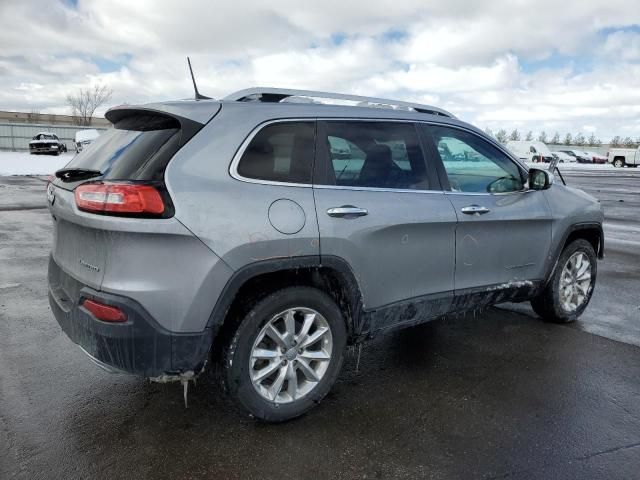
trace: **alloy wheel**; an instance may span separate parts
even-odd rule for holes
[[[573,254],[567,261],[562,271],[560,278],[560,302],[565,311],[569,312],[573,312],[579,309],[586,301],[592,285],[591,263],[588,256],[584,252],[578,251]]]
[[[312,391],[324,377],[330,363],[333,347],[333,339],[331,329],[326,319],[317,311],[309,308],[297,307],[283,311],[272,317],[263,327],[257,337],[250,352],[250,376],[253,386],[260,396],[269,401],[279,404],[289,403],[298,400]]]

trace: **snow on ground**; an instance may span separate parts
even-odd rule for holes
[[[19,175],[48,175],[65,166],[73,157],[76,153],[64,153],[58,156],[41,154],[31,154],[28,152],[10,152],[2,151],[0,154],[0,176]]]

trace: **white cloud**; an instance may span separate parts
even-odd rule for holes
[[[80,0],[76,9],[52,0],[3,0],[0,4],[0,109],[66,112],[65,94],[98,81],[114,88],[113,103],[134,103],[192,96],[184,57],[191,54],[201,91],[219,98],[236,89],[257,85],[329,90],[434,103],[481,127],[594,132],[604,138],[616,134],[639,136],[631,131],[640,124],[640,31],[640,9],[630,9],[627,0],[567,0],[560,9],[556,0],[471,2],[467,0],[411,0],[395,2],[392,7],[386,2],[328,0],[303,5],[293,0],[263,2],[124,0]],[[122,66],[101,71],[101,64],[123,62]]]

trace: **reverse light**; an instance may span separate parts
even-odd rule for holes
[[[98,319],[107,322],[125,322],[127,318],[125,313],[120,309],[118,307],[106,305],[91,299],[85,299],[81,305]]]
[[[145,214],[160,215],[164,212],[165,206],[161,195],[157,188],[151,185],[114,182],[94,182],[80,185],[75,190],[75,196],[76,204],[80,210],[97,213]]]

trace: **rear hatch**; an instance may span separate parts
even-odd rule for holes
[[[109,111],[106,116],[114,125],[74,157],[68,165],[56,173],[56,177],[48,187],[47,194],[54,227],[53,259],[60,269],[75,280],[67,283],[87,285],[95,289],[100,289],[109,257],[119,253],[110,251],[115,243],[113,232],[118,230],[149,232],[154,230],[153,224],[140,218],[152,218],[158,222],[171,217],[173,213],[172,203],[164,186],[164,172],[170,160],[221,108],[218,102],[193,102],[192,116],[188,104],[176,102],[179,108],[172,108],[172,104],[164,104],[151,107],[120,107]],[[120,185],[150,188],[157,191],[162,198],[163,211],[152,214],[94,210],[79,208],[76,196],[76,189],[102,185]],[[51,285],[62,289],[73,298],[76,289],[69,285]],[[88,192],[90,201],[96,192]]]

